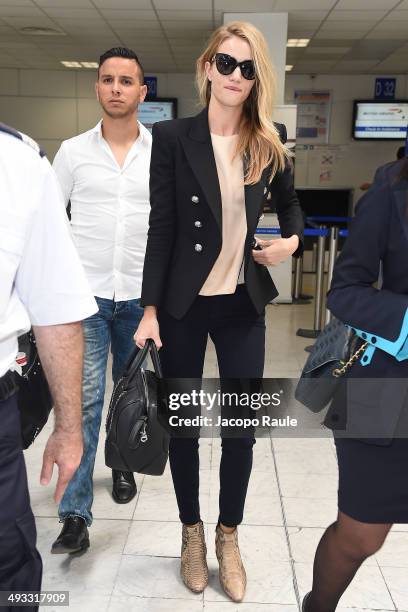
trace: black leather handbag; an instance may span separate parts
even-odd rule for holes
[[[295,398],[313,412],[321,412],[333,398],[340,380],[349,370],[356,361],[360,358],[369,344],[365,342],[359,346],[361,340],[352,329],[333,317],[331,322],[319,334],[306,362],[295,391]]]
[[[39,357],[37,349],[36,341],[33,333],[31,329],[29,332],[19,337],[19,353],[17,363],[21,361],[21,375],[17,377],[17,381],[19,389],[17,397],[17,402],[20,412],[23,449],[27,449],[34,441],[47,422],[53,406],[53,401],[49,388]]]
[[[105,462],[107,466],[117,470],[136,472],[149,475],[161,475],[164,471],[168,457],[169,435],[161,423],[161,417],[165,418],[167,410],[167,402],[163,378],[157,348],[152,340],[147,340],[144,348],[140,350],[136,348],[129,360],[126,369],[114,388],[108,412],[106,423]],[[144,369],[143,365],[150,349],[154,372]]]

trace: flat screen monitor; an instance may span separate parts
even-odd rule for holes
[[[353,127],[353,138],[357,140],[404,140],[407,135],[408,113],[408,100],[392,100],[388,101],[372,100],[354,100]]]
[[[154,99],[147,99],[139,105],[138,112],[138,118],[141,123],[151,131],[153,124],[159,121],[168,120],[177,118],[177,98],[156,98]]]

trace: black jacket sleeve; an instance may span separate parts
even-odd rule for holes
[[[176,212],[174,160],[171,144],[171,135],[166,132],[164,124],[154,124],[152,134],[153,138],[150,168],[150,199],[151,209],[149,219],[149,225],[147,245],[144,263],[141,302],[141,306],[153,305],[158,306],[162,299],[170,262],[175,232]]]
[[[392,192],[390,182],[384,173],[378,173],[374,184],[360,200],[356,209],[356,215],[350,225],[349,235],[335,266],[332,282],[327,301],[328,307],[338,319],[356,328],[394,342],[399,336],[408,305],[408,295],[385,289],[379,289],[372,286],[378,279],[381,261],[387,256],[387,250],[393,247],[390,237],[390,227],[392,204]]]
[[[293,172],[292,164],[287,159],[285,170],[276,174],[270,186],[271,196],[275,204],[282,237],[286,238],[296,234],[299,238],[299,246],[293,256],[298,258],[302,255],[304,247],[304,241],[303,237],[304,227],[304,216],[294,187]]]

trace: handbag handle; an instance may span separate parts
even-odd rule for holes
[[[128,378],[129,384],[133,379],[135,375],[136,375],[147,356],[149,351],[151,352],[152,363],[157,377],[159,378],[163,378],[162,370],[159,357],[158,351],[154,341],[151,339],[147,339],[144,346],[141,350],[136,346],[129,359],[125,372],[125,374]]]

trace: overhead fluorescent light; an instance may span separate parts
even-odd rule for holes
[[[70,68],[82,68],[82,64],[76,61],[61,61],[61,62],[65,67]]]
[[[94,69],[98,68],[98,63],[96,62],[80,61],[82,62],[74,61],[61,61],[61,62],[65,67],[70,68],[88,68]]]
[[[299,39],[291,38],[293,39],[288,39],[287,46],[288,47],[307,47],[310,41],[310,39],[305,38]]]
[[[287,71],[291,71],[293,69],[293,65],[286,65],[285,70]]]

